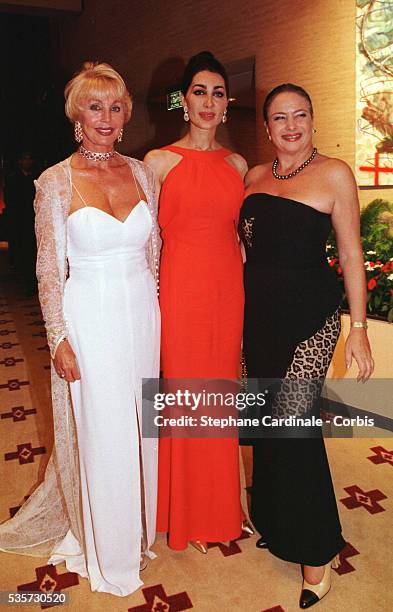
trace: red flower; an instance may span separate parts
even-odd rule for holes
[[[375,266],[375,263],[371,261],[367,262],[369,263],[369,265],[371,268]]]
[[[393,298],[393,289],[390,289],[390,294]]]
[[[370,291],[371,291],[376,287],[377,283],[378,282],[374,279],[376,278],[371,278],[373,279],[370,279],[367,286]]]
[[[386,263],[381,267],[382,271],[386,273],[390,271],[391,267],[391,266],[390,262]]]
[[[342,274],[342,268],[339,266],[337,269],[338,274]]]
[[[334,257],[329,261],[329,264],[332,268],[338,260],[338,258]]]

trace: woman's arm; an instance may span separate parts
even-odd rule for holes
[[[333,187],[334,195],[334,204],[332,214],[332,221],[336,236],[340,265],[343,271],[344,281],[350,312],[351,323],[366,323],[366,301],[367,297],[363,255],[360,238],[360,223],[359,206],[356,183],[352,171],[344,162],[337,160],[330,160],[328,170],[330,183]],[[372,374],[374,366],[366,329],[362,327],[351,327],[345,346],[345,356],[347,368],[351,366],[354,357],[359,367],[358,380],[366,381]]]
[[[34,203],[35,213],[35,228],[37,240],[37,264],[36,269],[40,304],[46,328],[49,348],[57,373],[68,382],[72,382],[80,377],[75,356],[67,340],[67,330],[63,312],[63,296],[57,255],[53,206],[52,180],[44,174],[35,182],[36,188],[36,195]]]

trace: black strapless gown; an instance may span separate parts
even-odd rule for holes
[[[320,392],[340,331],[339,307],[341,295],[335,273],[328,265],[326,257],[326,241],[331,229],[330,216],[298,201],[263,193],[256,193],[246,197],[240,214],[239,233],[246,249],[245,286],[244,352],[248,378],[278,378],[292,381],[296,385],[301,378],[316,385],[312,392],[292,394],[279,393],[271,409],[274,417],[319,415]],[[341,529],[325,447],[321,431],[314,428],[310,438],[304,437],[270,438],[254,439],[251,518],[273,554],[287,561],[316,566],[327,564],[345,545]]]

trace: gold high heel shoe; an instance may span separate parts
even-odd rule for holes
[[[254,535],[255,532],[250,523],[247,519],[244,519],[242,522],[241,528],[242,530],[250,535]]]
[[[194,540],[196,541],[190,541],[189,543],[197,550],[203,554],[207,554],[208,550],[207,549],[207,543],[204,543],[198,540]]]
[[[329,591],[331,587],[331,567],[337,569],[340,565],[339,554],[333,560],[324,566],[324,573],[321,581],[316,584],[309,584],[304,577],[303,580],[302,591],[300,597],[299,605],[302,610],[310,607],[320,601]]]

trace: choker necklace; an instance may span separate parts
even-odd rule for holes
[[[87,149],[81,144],[78,150],[78,153],[87,159],[93,161],[98,162],[102,162],[107,161],[112,158],[115,154],[115,150],[113,148],[112,151],[103,153],[99,152],[94,152]]]
[[[272,164],[272,173],[275,178],[282,180],[289,179],[295,176],[300,172],[308,165],[310,164],[315,157],[317,153],[317,148],[314,147],[312,153],[309,158],[305,161],[295,170],[285,175],[280,175],[277,171],[279,161],[277,157]]]

